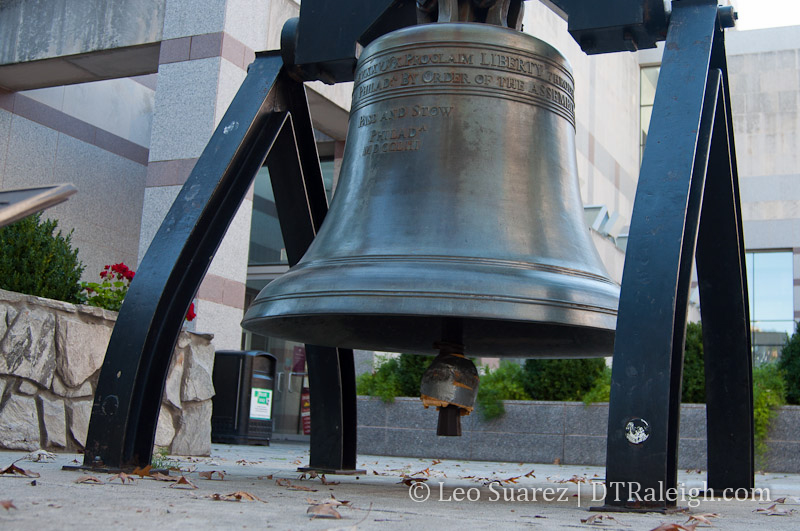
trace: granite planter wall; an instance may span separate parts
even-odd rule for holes
[[[397,398],[394,403],[386,404],[377,398],[360,396],[358,400],[358,452],[365,454],[433,458],[453,458],[494,461],[552,463],[605,466],[608,403],[586,405],[576,402],[505,401],[506,415],[493,421],[485,421],[476,413],[462,418],[462,437],[440,437],[436,435],[437,413],[433,408],[425,410],[418,398]],[[768,450],[765,470],[777,472],[800,473],[800,406],[787,406],[779,409],[767,441]],[[679,469],[706,469],[706,414],[704,404],[683,404],[681,411],[681,437],[679,445]]]
[[[81,451],[85,443],[96,384],[117,313],[93,307],[72,304],[0,290],[0,447],[20,450]],[[159,447],[165,447],[172,455],[210,455],[211,396],[215,395],[211,377],[215,349],[210,342],[213,336],[182,332],[172,359],[161,407],[155,443]]]

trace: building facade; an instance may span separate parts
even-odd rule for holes
[[[256,50],[278,49],[282,23],[299,13],[299,2],[288,0],[114,0],[47,0],[34,4],[20,0],[0,3],[0,190],[72,181],[79,190],[69,201],[45,212],[66,231],[74,230],[73,240],[86,267],[85,280],[94,280],[104,265],[122,261],[136,269],[160,224],[244,78]],[[798,106],[800,102],[800,26],[776,30],[728,31],[727,39],[751,293],[751,310],[758,354],[770,358],[800,315],[800,189],[798,178]],[[633,207],[641,153],[660,60],[658,51],[585,56],[566,30],[566,22],[538,0],[527,1],[523,29],[559,49],[571,63],[575,79],[578,176],[587,219],[599,252],[613,279],[621,281],[626,233]],[[279,358],[276,429],[285,433],[298,433],[301,390],[306,386],[302,345],[250,335],[239,326],[245,308],[262,287],[288,269],[267,171],[262,169],[215,257],[195,299],[198,318],[187,326],[194,330],[214,333],[216,349],[267,349]],[[351,84],[329,86],[313,82],[307,89],[328,195],[333,198],[345,144]]]

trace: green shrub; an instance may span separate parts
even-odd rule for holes
[[[11,291],[74,303],[81,302],[79,281],[84,268],[78,257],[78,249],[73,250],[71,244],[72,230],[65,237],[60,230],[56,235],[57,221],[53,220],[42,221],[40,213],[23,219],[0,229],[0,288]]]
[[[704,364],[702,337],[702,327],[700,323],[689,323],[687,327],[684,358],[684,365],[682,395],[682,403],[705,403],[705,387]],[[591,388],[582,396],[585,404],[610,401],[611,368],[604,368],[603,372]]]
[[[755,444],[755,453],[757,466],[762,467],[767,448],[766,443],[770,422],[775,416],[775,408],[785,404],[785,385],[784,376],[776,363],[765,363],[753,369],[754,434]]]
[[[787,340],[781,352],[779,366],[785,378],[786,386],[785,391],[786,401],[790,404],[800,405],[800,323],[798,323],[795,333]]]
[[[705,403],[705,385],[704,362],[702,335],[702,327],[701,323],[700,322],[687,324],[684,358],[682,393],[682,403]]]
[[[595,382],[591,389],[584,394],[582,398],[583,402],[587,405],[598,402],[608,402],[610,398],[611,376],[611,367],[605,367],[601,375]]]
[[[527,359],[524,366],[524,389],[533,400],[571,401],[578,401],[594,386],[596,381],[600,378],[606,365],[604,358],[594,358],[590,359],[555,359],[551,360]]]
[[[524,388],[524,370],[520,364],[504,360],[496,370],[492,371],[487,368],[486,373],[481,377],[477,399],[478,408],[483,418],[489,420],[505,415],[503,400],[531,400]]]
[[[393,402],[396,396],[419,396],[420,385],[422,376],[434,357],[409,354],[402,354],[396,358],[391,358],[382,363],[374,373],[364,373],[357,378],[357,391],[358,395],[379,396],[385,403]]]

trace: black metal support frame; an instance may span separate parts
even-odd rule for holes
[[[303,84],[287,76],[279,52],[259,53],[240,89],[168,213],[145,256],[123,304],[109,344],[96,391],[88,433],[83,467],[113,470],[143,466],[150,463],[161,398],[171,357],[187,310],[233,218],[265,159],[270,170],[290,265],[298,261],[312,241],[327,211],[327,202]],[[312,421],[316,428],[312,437],[312,465],[330,469],[351,469],[355,467],[356,404],[353,353],[349,350],[307,346],[307,356],[311,381]]]
[[[669,493],[677,484],[678,440],[683,351],[692,260],[696,256],[703,320],[707,391],[709,488],[717,489],[753,487],[752,377],[742,223],[723,33],[715,0],[675,0],[632,220],[621,293],[610,404],[606,509],[666,509],[677,505]],[[365,42],[408,22],[387,17],[396,10],[408,15],[412,0],[378,1],[365,16],[379,19],[351,21],[349,37],[339,35],[333,59],[312,47],[295,56],[298,37],[335,24],[327,17],[336,7],[330,0],[306,0],[302,9],[311,14],[305,24],[289,23],[283,35],[283,60],[277,52],[258,54],[243,84],[174,203],[145,256],[118,317],[99,378],[86,445],[84,467],[112,470],[145,465],[150,462],[160,402],[169,364],[186,311],[230,223],[263,162],[268,164],[290,266],[299,260],[315,236],[328,210],[305,93],[298,79],[318,74],[336,81],[349,77],[353,62],[347,42]],[[349,350],[307,346],[312,422],[310,469],[331,472],[356,472],[356,403],[353,353]],[[659,21],[642,19],[636,9],[593,34],[575,21],[576,40],[594,39],[595,51],[620,51],[630,48],[625,28],[635,27],[639,39],[656,41],[663,30]],[[564,9],[603,9],[603,5],[575,0],[552,0]],[[643,497],[650,489],[656,495],[644,501],[628,494],[632,484]],[[640,429],[633,442],[627,438],[628,427]]]
[[[708,449],[708,486],[712,489],[753,488],[753,436],[751,359],[743,235],[723,34],[715,1],[685,0],[674,4],[638,186],[624,268],[615,345],[608,430],[606,511],[610,508],[665,509],[676,506],[680,403],[686,321],[693,258],[696,254],[703,326],[707,405]]]

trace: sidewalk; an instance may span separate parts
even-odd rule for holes
[[[0,500],[10,500],[17,509],[0,510],[0,528],[42,531],[52,529],[195,529],[468,529],[536,527],[542,529],[568,528],[650,530],[664,523],[685,523],[690,515],[719,514],[708,520],[718,529],[748,531],[761,526],[776,530],[800,529],[800,525],[800,475],[758,474],[755,486],[768,489],[771,502],[707,500],[688,497],[692,489],[703,486],[704,473],[681,471],[680,479],[688,496],[679,506],[693,505],[687,514],[611,514],[615,520],[601,520],[602,526],[581,523],[596,514],[587,508],[601,504],[593,500],[592,483],[571,483],[601,479],[605,469],[592,467],[386,457],[363,455],[357,464],[368,472],[360,476],[328,476],[326,486],[320,478],[300,479],[296,467],[308,464],[308,446],[295,443],[274,443],[269,447],[213,445],[211,458],[175,458],[195,488],[147,478],[124,484],[108,474],[96,474],[102,484],[74,483],[85,473],[61,470],[61,466],[81,462],[82,455],[60,454],[51,462],[18,461],[16,466],[41,476],[37,478],[0,475]],[[307,514],[311,501],[323,501],[331,497],[350,504],[317,508],[324,513],[337,510],[342,519],[314,518]],[[264,501],[228,502],[214,499],[242,490]],[[0,470],[23,456],[26,452],[0,451]],[[780,511],[798,511],[787,516],[768,516],[764,510],[783,496],[786,502],[775,507]],[[224,470],[224,480],[202,478],[199,473]],[[400,482],[403,474],[428,480],[408,486]],[[602,484],[594,485],[595,498],[602,497]],[[427,501],[412,501],[412,496],[423,497],[429,493]]]

